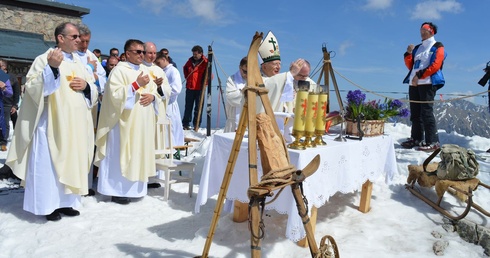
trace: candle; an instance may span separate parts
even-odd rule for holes
[[[305,91],[301,90],[297,92],[294,112],[294,116],[293,131],[304,131],[305,129],[305,124],[308,96],[308,91]]]
[[[319,95],[316,93],[309,93],[308,98],[307,112],[306,116],[305,131],[313,133],[315,130],[315,123],[318,111],[318,99]]]
[[[328,93],[320,93],[318,97],[318,114],[316,120],[315,126],[315,130],[320,131],[324,131],[325,129],[328,101]]]

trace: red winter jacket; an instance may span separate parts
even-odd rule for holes
[[[208,62],[207,58],[203,55],[202,57],[202,61],[197,64],[194,66],[192,57],[187,61],[183,68],[184,76],[186,80],[186,88],[192,90],[201,90],[203,85],[204,76],[206,71]]]

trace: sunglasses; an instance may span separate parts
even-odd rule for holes
[[[140,50],[128,50],[126,51],[130,51],[134,53],[141,54],[146,54],[146,51]]]
[[[247,70],[243,69],[241,69],[244,74],[247,75]]]
[[[62,34],[64,37],[68,37],[72,39],[73,40],[75,40],[81,36],[76,34],[72,35],[68,35]]]

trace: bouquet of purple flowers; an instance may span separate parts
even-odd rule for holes
[[[403,108],[403,104],[400,100],[396,99],[389,99],[385,98],[384,103],[379,100],[366,101],[366,95],[359,90],[349,91],[347,95],[347,110],[346,118],[348,119],[355,120],[359,119],[364,120],[387,120],[390,118],[395,118],[396,121],[399,117],[403,118],[408,117],[410,113],[407,108]]]

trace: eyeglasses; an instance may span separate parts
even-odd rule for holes
[[[64,37],[68,37],[72,39],[73,40],[75,40],[81,36],[77,34],[72,35],[68,35],[62,34]]]
[[[247,70],[243,69],[241,69],[242,72],[246,75],[247,75]]]
[[[145,56],[146,52],[147,51],[139,50],[128,50],[126,51],[130,51],[134,53],[140,54],[144,54]]]

